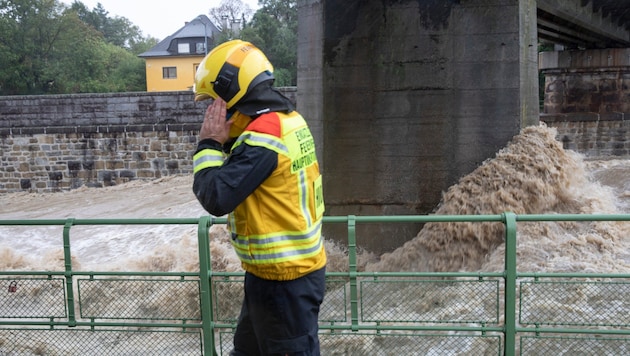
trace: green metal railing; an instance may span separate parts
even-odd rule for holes
[[[320,315],[320,340],[323,355],[439,355],[443,354],[528,355],[571,353],[592,355],[629,353],[630,347],[630,274],[578,273],[525,273],[517,271],[517,222],[597,221],[630,221],[630,215],[517,215],[507,212],[499,215],[423,216],[333,216],[323,218],[325,224],[346,224],[348,231],[348,270],[344,272],[327,272],[327,293]],[[104,349],[109,354],[224,355],[228,353],[242,298],[242,273],[211,271],[209,231],[212,225],[226,223],[226,218],[204,217],[191,219],[74,219],[52,220],[0,220],[1,226],[63,226],[64,271],[0,271],[0,319],[0,355],[35,354],[97,354]],[[357,260],[357,225],[369,223],[412,223],[493,222],[505,225],[505,269],[500,272],[360,272]],[[79,225],[197,225],[200,272],[86,272],[73,269],[70,230]]]

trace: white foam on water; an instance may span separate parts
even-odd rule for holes
[[[569,214],[630,213],[630,159],[588,160],[580,154],[564,150],[556,138],[556,130],[540,126],[526,128],[503,149],[445,192],[434,214],[498,214],[508,210],[518,214]],[[55,193],[13,193],[0,195],[0,219],[183,218],[199,217],[206,214],[192,194],[192,176],[171,176],[153,181],[134,181],[113,187],[80,189]],[[71,227],[73,270],[88,271],[199,271],[196,225],[92,225]],[[519,222],[517,240],[519,271],[628,273],[630,269],[630,223],[624,222]],[[503,225],[498,223],[427,223],[419,233],[398,249],[378,257],[368,251],[359,251],[359,270],[378,271],[503,271],[504,261]],[[63,270],[63,226],[0,226],[0,270]],[[446,293],[446,286],[434,299],[418,298],[415,318],[423,318],[424,313],[439,317],[449,317],[453,310],[480,315],[494,308],[492,303],[468,310],[467,296],[458,291]],[[217,271],[242,271],[240,264],[230,244],[230,237],[225,226],[212,226],[210,233],[212,268]],[[379,338],[367,336],[362,338],[327,343],[330,352],[353,350],[350,354],[365,354],[379,348]],[[346,271],[348,267],[346,247],[327,240],[328,271]],[[329,299],[337,295],[335,291],[329,291]],[[484,343],[484,339],[474,339],[472,343]],[[339,303],[346,303],[342,295]],[[433,347],[443,348],[438,342]],[[383,304],[384,309],[393,307]]]

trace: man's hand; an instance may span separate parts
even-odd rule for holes
[[[228,140],[229,136],[230,128],[232,124],[233,120],[226,121],[226,102],[220,98],[217,98],[207,109],[205,113],[204,120],[199,133],[199,140],[208,139],[213,139],[223,145]]]

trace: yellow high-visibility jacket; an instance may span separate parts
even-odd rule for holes
[[[321,231],[321,225],[324,209],[322,181],[316,156],[314,141],[306,122],[299,113],[293,111],[289,113],[274,112],[261,115],[249,124],[233,146],[229,157],[224,161],[219,147],[211,142],[200,142],[195,158],[195,181],[193,188],[198,199],[209,212],[224,212],[235,206],[229,217],[229,225],[233,236],[232,243],[244,269],[261,278],[273,280],[292,280],[324,267],[327,261]]]

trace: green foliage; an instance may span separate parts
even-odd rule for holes
[[[67,6],[56,0],[0,0],[0,91],[0,95],[21,95],[99,92],[146,91],[145,64],[137,55],[150,49],[158,43],[157,38],[143,37],[139,28],[123,17],[110,17],[108,11],[99,3],[92,11],[78,0]],[[209,10],[212,18],[221,19],[227,17],[229,23],[240,23],[241,29],[226,28],[221,37],[215,40],[217,44],[237,37],[252,42],[264,51],[274,66],[276,86],[297,85],[297,0],[259,0],[260,8],[250,20],[252,10],[240,0],[223,0],[219,8]]]
[[[0,44],[0,77],[1,83],[0,93],[7,94],[19,94],[31,92],[37,93],[44,90],[49,79],[44,77],[42,71],[50,60],[57,55],[58,48],[55,43],[63,40],[64,29],[68,28],[74,25],[71,20],[61,16],[61,9],[55,1],[49,0],[0,0],[0,28],[3,34]]]
[[[249,6],[240,0],[222,0],[219,6],[209,9],[209,16],[212,22],[221,29],[222,33],[217,43],[221,43],[234,38],[238,35],[238,27],[246,24],[246,19],[250,18],[253,12]]]
[[[294,75],[289,69],[283,68],[274,68],[274,75],[275,79],[274,82],[274,86],[278,87],[291,86],[295,86],[295,84],[293,84],[293,79]]]
[[[132,45],[145,41],[139,28],[126,18],[117,16],[109,17],[109,12],[106,10],[100,2],[93,10],[89,10],[84,4],[79,1],[75,0],[69,9],[76,13],[80,20],[89,25],[102,34],[107,42],[128,49],[132,49]]]
[[[220,6],[210,10],[211,17],[216,21],[229,20],[239,20],[243,26],[238,34],[231,29],[224,29],[221,35],[217,40],[217,44],[236,38],[251,42],[262,50],[274,66],[275,86],[295,86],[297,82],[297,0],[259,0],[260,9],[256,11],[251,20],[246,21],[248,12],[242,10],[242,3],[238,0],[223,0]],[[240,13],[243,19],[237,18]]]
[[[256,13],[241,33],[241,39],[249,41],[259,47],[267,56],[274,66],[275,86],[295,86],[297,82],[297,0],[259,0],[261,7]]]
[[[157,43],[157,39],[141,37],[139,29],[123,17],[110,18],[100,4],[93,11],[89,11],[82,3],[75,1],[69,8],[55,0],[0,0],[0,31],[3,35],[0,39],[0,95],[22,95],[93,92],[142,91],[146,90],[144,61],[136,56]]]

